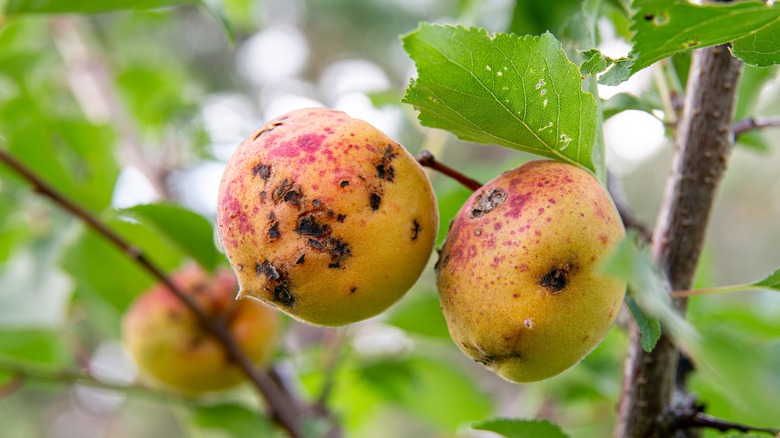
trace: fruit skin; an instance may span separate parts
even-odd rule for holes
[[[460,210],[449,231],[437,265],[437,280],[442,306],[452,339],[464,353],[511,382],[527,382],[545,379],[563,372],[588,354],[604,337],[616,318],[624,297],[626,283],[599,274],[597,266],[603,257],[624,235],[623,225],[609,196],[597,180],[586,171],[572,165],[551,161],[534,161],[498,176],[473,194]]]
[[[434,194],[427,176],[413,157],[399,144],[366,122],[349,117],[342,112],[319,107],[294,111],[270,121],[242,142],[230,160],[223,176],[218,203],[218,225],[224,249],[238,277],[242,296],[252,297],[274,306],[300,320],[314,325],[335,326],[359,321],[378,314],[395,302],[414,284],[430,258],[438,228],[438,213]]]
[[[143,376],[149,378],[153,385],[165,387],[189,394],[196,394],[227,389],[240,383],[246,378],[241,369],[227,357],[227,353],[219,341],[200,326],[194,314],[164,285],[158,284],[138,297],[125,315],[123,321],[123,340]],[[254,363],[261,365],[267,364],[274,350],[280,327],[280,315],[272,309],[257,302],[245,300],[236,301],[237,282],[233,273],[226,269],[220,269],[212,277],[199,267],[191,266],[175,273],[171,279],[183,292],[194,298],[209,316],[223,318],[229,330],[246,356]]]

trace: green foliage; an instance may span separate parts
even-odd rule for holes
[[[173,204],[145,204],[122,210],[122,213],[136,219],[143,225],[156,230],[184,253],[190,256],[208,270],[212,270],[217,263],[218,255],[214,243],[214,231],[211,224],[203,217],[195,213]]]
[[[752,284],[755,286],[776,290],[780,290],[780,268],[766,278],[760,281]]]
[[[173,5],[190,3],[189,4],[199,3],[202,0],[9,0],[4,11],[8,14],[47,13],[95,13],[122,10],[139,10],[165,7]]]
[[[764,67],[778,63],[780,59],[776,49],[777,34],[780,24],[780,6],[767,6],[763,1],[756,0],[727,4],[694,5],[686,0],[638,0],[633,2],[634,12],[631,18],[632,24],[631,29],[635,32],[632,49],[627,59],[619,60],[613,68],[599,78],[599,82],[608,85],[618,85],[635,73],[662,59],[684,51],[732,42],[734,55],[747,63]]]
[[[634,297],[629,294],[626,298],[626,303],[639,327],[641,334],[641,341],[643,349],[647,352],[651,352],[654,348],[661,335],[661,329],[659,321],[656,319],[648,316],[637,303]]]
[[[416,63],[418,77],[411,82],[404,100],[420,111],[419,119],[423,125],[445,129],[465,140],[500,145],[533,153],[577,165],[596,172],[591,151],[595,141],[597,113],[594,97],[582,91],[582,80],[578,68],[568,60],[558,41],[549,33],[536,37],[520,37],[504,34],[492,36],[480,29],[424,24],[420,28],[404,37],[404,47]]]
[[[225,261],[215,244],[213,211],[192,210],[201,185],[177,184],[190,170],[224,160],[229,137],[243,138],[275,110],[300,101],[347,108],[355,116],[383,120],[411,150],[429,146],[439,160],[483,181],[538,156],[574,163],[602,175],[603,145],[597,143],[597,111],[606,119],[628,109],[660,114],[664,81],[686,82],[691,49],[731,41],[733,53],[751,65],[778,64],[779,8],[755,0],[700,6],[681,0],[628,0],[486,2],[477,0],[439,2],[340,0],[263,1],[241,0],[0,0],[0,146],[69,198],[88,209],[167,273],[194,262],[211,270]],[[10,169],[0,163],[0,421],[7,436],[86,435],[94,432],[76,426],[107,423],[127,436],[200,436],[209,437],[282,436],[249,386],[198,400],[173,397],[146,387],[119,352],[120,319],[132,300],[157,281],[133,259],[135,251],[122,252],[36,192]],[[347,437],[468,436],[471,427],[512,437],[608,436],[613,425],[628,335],[617,326],[583,362],[555,379],[518,386],[503,382],[463,356],[449,337],[433,282],[434,253],[429,267],[413,290],[386,314],[344,330],[341,346],[328,343],[333,331],[289,322],[275,356],[277,369],[302,402],[317,400],[324,386],[332,389],[325,402]],[[646,252],[625,240],[606,269],[631,283],[628,305],[640,326],[644,349],[653,348],[661,326],[696,362],[688,385],[711,414],[736,422],[776,427],[780,326],[777,316],[780,270],[751,286],[765,291],[690,298],[687,322],[669,305],[668,290]],[[728,176],[720,200],[724,217],[712,222],[708,267],[699,277],[703,286],[761,270],[777,259],[774,205],[758,196],[776,185],[776,172],[764,169],[765,160],[749,159],[748,172]],[[268,36],[266,30],[298,31],[308,49],[302,73],[261,83],[251,70],[240,72],[251,44]],[[745,67],[740,84],[734,120],[776,113],[776,68]],[[650,176],[667,172],[665,153],[630,168],[612,160],[628,189],[631,203],[645,220],[654,214],[661,188]],[[117,193],[141,189],[117,184],[119,174],[138,164],[138,158],[168,177],[171,198],[117,210]],[[83,68],[99,73],[123,117],[86,114],[74,90]],[[617,83],[670,54],[674,56],[651,90],[620,93],[596,105],[594,82]],[[440,210],[439,244],[444,240],[449,223],[472,192],[439,175],[433,176]],[[344,58],[369,62],[384,75],[377,88],[364,92],[358,78],[335,84],[324,72]],[[56,23],[72,20],[89,53],[89,62],[74,65],[63,55],[69,44],[57,38]],[[245,120],[203,120],[207,103],[227,96],[242,101]],[[137,380],[127,391],[96,392],[72,381],[75,370],[87,370],[102,382]],[[403,100],[417,109],[422,124],[455,133],[462,141],[421,128],[401,99],[409,73],[407,55],[399,50],[399,34],[418,71]],[[613,60],[594,48],[613,34],[634,41],[629,59]],[[738,142],[770,156],[778,144],[775,130],[743,133]],[[330,424],[308,420],[301,426],[309,436],[321,436]],[[20,378],[10,370],[16,366],[45,372],[46,378]],[[461,25],[423,24],[409,34],[418,22],[444,20]],[[735,220],[748,223],[749,234],[738,233]],[[351,106],[364,97],[377,108]],[[738,156],[733,168],[745,167],[745,158]],[[527,419],[495,418],[506,413]],[[543,415],[561,424],[532,419]],[[129,151],[128,139],[140,147]]]
[[[546,420],[530,420],[499,418],[479,422],[472,424],[472,428],[479,430],[485,430],[497,433],[507,438],[567,438],[568,436],[556,425]]]
[[[284,436],[280,431],[276,429],[270,421],[258,412],[252,410],[242,404],[229,402],[218,404],[198,406],[192,414],[192,422],[201,429],[215,431],[220,431],[230,437],[239,438],[253,436],[259,436],[271,438]]]

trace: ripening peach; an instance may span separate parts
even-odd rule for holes
[[[223,390],[241,383],[245,378],[244,373],[228,356],[222,344],[201,326],[193,313],[166,286],[158,284],[137,298],[123,318],[123,340],[139,369],[141,375],[153,385],[165,387],[191,394]],[[172,276],[172,281],[199,304],[210,317],[222,318],[244,353],[254,364],[263,365],[268,363],[274,350],[280,327],[280,315],[272,309],[257,302],[244,300],[238,301],[234,298],[238,289],[235,277],[229,270],[221,269],[212,276],[200,268],[193,266],[177,272]]]
[[[600,273],[598,263],[624,235],[623,225],[609,196],[602,185],[588,172],[572,165],[551,161],[534,161],[499,176],[475,192],[464,205],[453,222],[437,263],[437,279],[441,302],[452,339],[464,353],[510,381],[525,382],[540,380],[559,374],[579,361],[601,341],[616,319],[624,297],[626,284]]]
[[[415,283],[429,259],[437,232],[438,212],[430,182],[419,164],[402,146],[366,122],[352,118],[339,111],[320,108],[295,110],[271,121],[244,140],[229,161],[221,183],[218,205],[218,223],[222,244],[240,283],[240,295],[258,299],[310,324],[334,326],[356,322],[378,314],[398,300]]]

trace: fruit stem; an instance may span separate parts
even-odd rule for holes
[[[722,286],[718,287],[687,290],[679,290],[670,292],[670,296],[673,298],[677,298],[695,296],[708,295],[743,291],[751,289],[758,289],[750,284],[741,284],[739,285]]]
[[[299,438],[303,436],[298,425],[297,410],[290,404],[282,389],[265,373],[258,370],[241,349],[226,327],[223,321],[209,317],[194,299],[178,288],[164,272],[150,261],[138,248],[133,246],[104,224],[94,215],[68,198],[42,179],[33,171],[0,146],[0,160],[10,167],[31,184],[36,192],[49,198],[61,207],[84,222],[95,231],[107,239],[129,257],[137,262],[162,283],[193,312],[200,324],[223,344],[228,355],[244,372],[268,404],[270,418],[288,432],[291,438]]]
[[[459,182],[470,190],[475,191],[482,187],[481,183],[448,166],[443,164],[436,160],[432,153],[424,149],[417,158],[418,163],[422,166],[439,172]]]

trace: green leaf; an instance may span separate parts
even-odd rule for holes
[[[231,437],[241,438],[254,436],[271,437],[278,437],[283,436],[277,428],[263,415],[237,403],[224,403],[212,405],[196,407],[191,421],[200,428],[220,431]]]
[[[55,331],[19,329],[20,330],[0,330],[0,358],[8,358],[18,361],[50,365],[62,365],[67,364],[72,355],[61,334]]]
[[[68,250],[68,256],[63,259],[62,265],[75,280],[79,288],[77,293],[89,299],[101,300],[111,306],[120,315],[135,297],[154,283],[154,278],[134,260],[111,244],[102,236],[86,228]],[[107,222],[109,226],[142,252],[155,264],[165,270],[169,270],[181,265],[181,252],[172,246],[156,231],[140,224],[115,219]]]
[[[597,49],[592,49],[581,52],[585,60],[580,66],[581,75],[594,75],[603,72],[609,67],[614,64],[614,60],[605,56]]]
[[[136,219],[142,224],[152,227],[169,239],[172,243],[194,259],[206,269],[212,270],[216,264],[218,257],[218,253],[214,244],[214,235],[212,226],[205,218],[191,211],[177,205],[160,203],[135,206],[121,211],[123,214],[127,214]]]
[[[604,273],[626,281],[634,299],[644,313],[660,320],[666,331],[682,347],[689,351],[696,348],[699,340],[698,334],[688,321],[680,315],[671,303],[665,281],[656,269],[649,253],[646,249],[640,251],[633,243],[636,239],[635,235],[629,233],[617,246],[601,266]],[[651,331],[647,336],[653,336]]]
[[[472,424],[471,427],[478,430],[484,430],[494,432],[509,438],[569,438],[559,426],[547,420],[532,420],[520,419],[496,418],[482,421]]]
[[[647,315],[637,303],[633,296],[627,294],[626,298],[626,302],[640,330],[641,336],[641,343],[644,350],[648,353],[652,351],[661,335],[661,328],[658,320]]]
[[[766,278],[758,282],[752,284],[753,286],[780,291],[780,268]]]
[[[629,110],[636,110],[643,111],[654,116],[653,110],[658,109],[646,101],[630,93],[618,93],[603,102],[602,106],[604,118],[607,119],[621,112]]]
[[[406,331],[406,332],[439,339],[450,339],[448,330],[445,319],[442,313],[438,296],[435,292],[426,291],[413,291],[403,300],[396,306],[391,311],[387,322]]]
[[[181,4],[189,4],[200,3],[200,0],[9,0],[5,10],[6,14],[40,13],[95,13],[122,10],[144,10],[171,6]]]
[[[780,41],[780,15],[777,15],[775,21],[770,24],[765,26],[754,33],[745,37],[733,41],[731,50],[733,55],[748,64],[760,67],[767,67],[771,65],[780,64],[780,50],[778,50],[778,41]]]
[[[746,57],[745,62],[766,65],[775,62],[780,53],[777,49],[777,29],[780,24],[780,4],[772,7],[758,0],[721,4],[694,5],[686,0],[637,0],[632,3],[636,11],[632,14],[633,46],[628,58],[616,65],[599,78],[599,82],[606,85],[616,85],[626,80],[635,73],[666,57],[695,48],[711,46],[733,41],[738,50],[735,55],[739,56],[739,49]]]
[[[485,30],[423,23],[417,30],[403,37],[404,48],[416,63],[419,78],[411,81],[404,100],[420,111],[419,120],[424,125],[448,130],[464,140],[499,145],[532,153],[577,165],[596,172],[592,156],[598,115],[594,96],[582,91],[582,78],[578,67],[569,61],[558,40],[549,33],[537,37],[503,34],[489,35]]]

